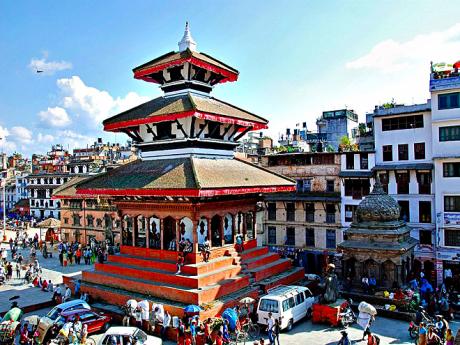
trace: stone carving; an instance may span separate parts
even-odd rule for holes
[[[335,265],[331,264],[330,263],[327,267],[325,279],[325,291],[323,295],[323,303],[330,304],[328,303],[333,303],[337,300],[338,296],[338,278],[335,272]]]

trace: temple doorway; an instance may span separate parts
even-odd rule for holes
[[[221,227],[222,219],[220,216],[216,215],[211,219],[211,226],[212,246],[214,247],[218,247],[222,246],[222,231]]]
[[[234,239],[233,232],[233,216],[230,214],[226,214],[224,218],[224,236],[225,244],[230,244],[234,242],[233,237]]]
[[[134,228],[135,232],[135,246],[140,247],[146,247],[146,222],[144,217],[143,216],[139,216],[138,218],[137,216],[137,226]]]
[[[255,231],[254,216],[253,212],[250,212],[246,213],[246,231],[247,239],[250,240],[254,239],[255,237]]]
[[[163,238],[163,249],[174,250],[176,250],[176,223],[175,219],[171,217],[166,217],[168,218],[163,219],[163,231],[164,229]]]
[[[158,249],[162,248],[161,247],[161,234],[160,223],[160,219],[156,217],[151,217],[149,220],[150,224],[149,229],[149,248]]]

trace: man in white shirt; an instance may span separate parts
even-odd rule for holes
[[[66,302],[70,300],[71,296],[71,291],[70,287],[67,287],[64,295],[63,302]]]
[[[163,323],[161,331],[161,337],[164,341],[166,338],[165,339],[167,331],[167,330],[170,326],[171,320],[171,316],[168,311],[165,311],[164,317],[163,319]]]
[[[270,343],[270,344],[274,344],[273,329],[275,322],[274,318],[273,317],[271,312],[268,313],[267,326],[268,335]]]

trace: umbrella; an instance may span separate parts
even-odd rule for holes
[[[184,312],[189,313],[197,313],[201,311],[202,310],[201,307],[200,307],[196,305],[188,305],[188,306],[184,308]]]
[[[456,69],[460,69],[460,60],[458,61],[457,62],[453,64],[453,67]]]
[[[40,320],[40,317],[37,315],[33,315],[31,316],[25,317],[24,320],[25,321],[32,325],[38,325]]]
[[[37,224],[38,227],[43,228],[57,228],[61,226],[61,222],[58,220],[54,218],[49,218]]]
[[[242,304],[251,304],[255,302],[255,299],[254,299],[250,297],[245,297],[239,301]]]

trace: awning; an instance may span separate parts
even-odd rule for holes
[[[431,163],[405,163],[401,164],[392,164],[378,165],[373,168],[373,171],[397,170],[433,170],[434,168],[433,164]]]
[[[339,173],[339,177],[360,178],[369,178],[373,176],[372,171],[342,171]]]
[[[334,202],[340,202],[341,200],[340,195],[336,195],[339,193],[329,193],[331,194],[325,193],[320,194],[314,193],[310,194],[306,193],[298,193],[292,192],[294,193],[279,193],[268,195],[265,198],[266,201],[303,201]]]

